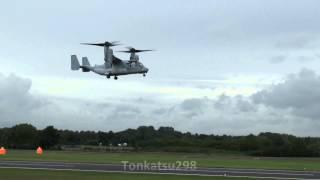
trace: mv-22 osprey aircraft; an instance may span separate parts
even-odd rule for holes
[[[103,65],[99,65],[91,66],[89,62],[87,57],[82,57],[82,65],[80,65],[76,55],[71,55],[71,70],[78,70],[81,68],[83,72],[89,72],[91,71],[100,75],[106,76],[109,79],[113,75],[116,81],[120,75],[139,74],[143,74],[144,77],[149,70],[139,61],[139,56],[135,53],[150,51],[154,50],[139,50],[131,47],[127,47],[129,50],[119,51],[118,52],[130,53],[130,60],[122,60],[113,55],[113,50],[109,47],[120,45],[118,41],[108,42],[107,41],[103,43],[81,43],[87,45],[91,45],[104,47],[104,59],[105,63]]]

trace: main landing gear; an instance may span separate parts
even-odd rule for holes
[[[106,78],[109,79],[110,79],[111,75],[106,75]],[[117,80],[119,78],[116,76],[114,76],[114,80]]]

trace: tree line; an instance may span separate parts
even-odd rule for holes
[[[9,128],[0,128],[0,146],[15,149],[34,149],[39,146],[48,149],[58,149],[62,145],[92,145],[115,146],[121,143],[126,143],[131,147],[138,151],[162,151],[185,152],[201,152],[208,153],[219,150],[226,151],[233,151],[245,153],[251,155],[262,156],[293,157],[320,157],[320,138],[310,137],[298,137],[291,135],[266,132],[255,135],[251,134],[246,136],[212,135],[192,133],[188,132],[185,133],[177,131],[171,127],[161,127],[156,129],[152,126],[141,126],[136,129],[128,129],[120,132],[84,131],[59,130],[51,126],[39,130],[29,124],[20,124]]]

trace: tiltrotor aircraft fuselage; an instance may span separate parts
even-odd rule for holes
[[[129,49],[124,51],[120,51],[118,52],[130,53],[130,60],[122,60],[113,55],[113,51],[110,47],[114,46],[119,45],[115,40],[114,42],[96,43],[82,43],[86,45],[91,45],[104,47],[104,64],[91,66],[89,62],[87,57],[82,57],[82,64],[81,66],[76,55],[71,55],[71,70],[78,70],[81,68],[83,72],[89,72],[91,71],[100,75],[106,76],[109,79],[112,75],[116,81],[120,75],[139,74],[143,74],[144,77],[149,70],[139,61],[139,57],[136,53],[148,51],[153,51],[151,50],[141,50],[135,49],[131,47],[126,47]]]

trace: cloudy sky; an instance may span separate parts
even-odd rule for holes
[[[0,126],[5,127],[20,123],[31,123],[40,128],[53,125],[61,129],[118,131],[143,125],[164,126],[172,126],[177,130],[204,133],[243,135],[268,131],[292,134],[302,136],[320,136],[320,46],[319,1],[265,0],[217,1],[213,0],[135,1],[104,1],[100,0],[84,1],[34,1],[12,1],[2,1],[0,11]],[[126,46],[155,49],[158,51],[141,54],[140,59],[150,70],[145,79],[140,75],[122,76],[116,81],[90,73],[70,71],[70,55],[87,56],[92,64],[103,64],[103,48],[82,46],[80,42],[99,42],[107,40],[123,42],[124,46],[115,47],[115,50],[121,50]],[[128,54],[116,54],[119,58],[128,59]]]

